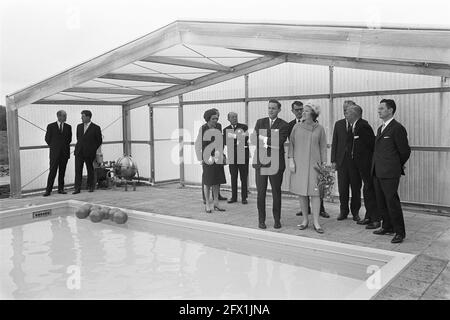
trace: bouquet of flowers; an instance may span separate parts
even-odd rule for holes
[[[323,164],[317,163],[317,165],[313,168],[318,172],[318,176],[317,187],[319,191],[320,197],[322,198],[333,199],[331,198],[331,194],[335,181],[335,170],[332,165]]]

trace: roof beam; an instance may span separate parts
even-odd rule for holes
[[[125,106],[130,109],[136,108],[146,104],[157,102],[177,95],[182,94],[222,82],[233,79],[240,76],[277,65],[286,62],[287,55],[283,54],[275,57],[263,57],[240,64],[234,67],[234,72],[227,73],[220,71],[192,80],[189,85],[183,85],[175,86],[161,90],[156,92],[154,97],[141,97],[129,100],[124,103]]]
[[[106,79],[125,80],[133,81],[152,82],[164,83],[175,84],[179,84],[184,85],[189,83],[191,81],[176,78],[160,77],[156,76],[140,75],[136,74],[118,73],[109,73],[99,77],[100,78]]]
[[[73,87],[75,88],[70,88],[63,91],[64,92],[86,93],[107,94],[132,95],[153,95],[155,91],[150,91],[135,89],[119,88],[91,87]]]
[[[141,60],[141,61],[154,63],[174,65],[195,68],[200,69],[220,71],[228,72],[232,72],[232,69],[233,68],[217,64],[208,63],[195,61],[189,61],[184,59],[180,59],[161,56],[150,56]]]
[[[288,62],[332,66],[347,68],[381,71],[389,72],[413,74],[418,74],[436,76],[443,76],[450,77],[450,65],[427,63],[395,61],[390,60],[357,58],[328,56],[320,56],[301,54],[289,54],[287,58]]]
[[[258,24],[205,22],[179,21],[180,35],[183,43],[189,45],[200,45],[224,47],[230,49],[242,49],[276,51],[288,53],[302,53],[316,55],[327,55],[331,53],[337,56],[365,58],[377,58],[386,60],[423,61],[430,63],[441,63],[450,64],[450,39],[448,31],[434,30],[384,30],[361,28],[340,28],[309,26],[299,26],[280,24]]]
[[[181,42],[178,27],[178,23],[174,22],[153,32],[99,56],[42,81],[12,94],[8,96],[14,102],[13,107],[18,108],[28,105],[46,97],[51,96],[69,88],[76,86],[136,61],[138,61],[155,53],[173,46]]]
[[[59,105],[120,105],[120,106],[124,103],[121,101],[109,101],[89,100],[47,100],[43,99],[37,101],[31,104],[38,104]]]

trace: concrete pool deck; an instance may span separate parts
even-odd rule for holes
[[[416,209],[408,209],[404,211],[407,234],[406,240],[400,244],[390,244],[391,236],[378,236],[358,225],[350,219],[343,221],[336,220],[339,210],[338,203],[325,202],[325,208],[332,218],[320,220],[326,233],[321,235],[316,233],[312,228],[302,231],[298,230],[296,226],[302,219],[294,214],[298,211],[298,200],[290,196],[283,197],[282,210],[282,229],[273,229],[273,219],[271,215],[271,196],[267,197],[268,217],[266,223],[268,227],[267,231],[284,233],[362,246],[415,254],[416,258],[409,267],[405,270],[377,296],[377,299],[450,299],[450,217],[427,214]],[[77,195],[60,195],[55,192],[49,197],[44,198],[41,194],[25,197],[21,199],[0,199],[0,210],[5,210],[71,199],[161,214],[215,222],[252,228],[257,228],[256,193],[252,192],[249,197],[249,205],[243,205],[239,203],[228,204],[224,201],[220,202],[227,211],[223,213],[217,212],[206,214],[201,199],[200,188],[179,188],[178,184],[170,184],[155,186],[139,186],[136,191],[125,192],[122,187],[115,190],[97,190],[93,193],[83,192]],[[223,190],[222,195],[229,197],[229,192]]]

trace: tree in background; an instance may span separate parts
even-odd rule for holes
[[[0,106],[0,131],[6,131],[6,107],[2,106]]]

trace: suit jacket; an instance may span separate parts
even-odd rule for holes
[[[91,122],[88,128],[84,134],[84,124],[82,123],[77,125],[77,142],[75,146],[75,150],[74,154],[77,156],[81,156],[94,159],[96,157],[96,153],[97,149],[101,146],[102,142],[102,136],[100,127],[92,122]]]
[[[356,162],[362,169],[367,170],[366,172],[369,173],[372,161],[375,140],[375,136],[372,128],[369,123],[365,120],[361,118],[356,122],[353,133],[352,157]]]
[[[273,144],[271,138],[271,130],[279,130],[278,148],[279,146],[279,170],[285,170],[285,153],[284,144],[288,136],[289,128],[289,124],[281,118],[277,118],[273,125],[270,129],[270,121],[269,117],[265,117],[257,120],[254,131],[252,142],[257,145],[256,151],[256,155],[254,156],[253,165],[251,165],[255,168],[262,167],[268,167],[272,164],[261,164],[259,157],[259,147],[260,143],[258,143],[260,133],[259,130],[262,129],[266,129],[267,133],[263,135],[268,137],[267,142],[268,147],[267,150],[267,154],[270,158]]]
[[[375,173],[376,177],[381,178],[399,178],[400,176],[405,174],[403,167],[409,158],[411,151],[408,141],[406,129],[398,122],[394,119],[393,118],[381,134],[381,125],[378,129],[375,141],[374,151],[371,169],[371,174]]]
[[[57,121],[52,123],[48,124],[45,137],[45,141],[50,148],[50,159],[55,159],[61,156],[68,159],[70,158],[70,144],[72,140],[72,130],[70,124],[64,123],[63,127],[63,131],[61,134]]]
[[[297,122],[297,121],[296,117],[295,119],[289,122],[288,125],[288,138],[289,138],[292,132],[293,127],[294,127]]]
[[[248,132],[248,126],[244,124],[238,123],[236,124],[236,128],[234,131],[231,125],[231,124],[228,126],[224,128],[223,132],[224,146],[226,145],[227,141],[227,130],[230,130],[235,132],[241,130],[242,134]],[[249,138],[247,134],[244,140],[244,149],[245,153],[244,155],[245,163],[248,164],[249,162],[249,149],[248,142]],[[238,147],[237,145],[238,139],[233,139],[234,143],[233,142],[234,150],[234,163],[232,164],[237,164],[238,159],[237,154],[238,156]],[[228,150],[230,150],[231,146],[227,146]],[[228,156],[230,156],[230,152],[228,152]]]
[[[351,156],[352,137],[347,131],[347,122],[345,118],[336,122],[334,127],[333,134],[331,149],[331,162],[335,162],[338,169],[342,166],[346,152]]]

